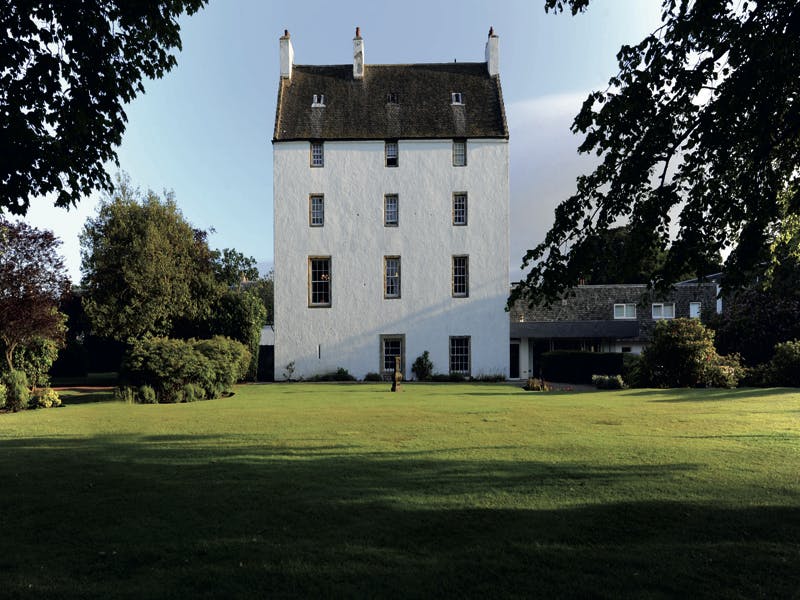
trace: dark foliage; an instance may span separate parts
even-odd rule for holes
[[[110,189],[111,181],[104,166],[110,161],[117,162],[115,147],[120,144],[127,119],[123,106],[144,91],[143,79],[161,77],[177,63],[173,51],[181,48],[178,19],[183,12],[195,13],[206,0],[153,0],[138,2],[119,0],[82,0],[78,3],[49,0],[5,0],[0,11],[0,154],[0,212],[25,215],[32,198],[54,192],[57,206],[69,207],[99,189]]]
[[[619,71],[606,90],[590,93],[571,129],[586,136],[578,151],[598,155],[601,162],[593,172],[577,179],[577,192],[556,209],[555,221],[545,240],[526,254],[522,267],[531,267],[527,277],[514,288],[508,306],[521,297],[533,302],[553,301],[588,272],[595,259],[592,239],[621,220],[628,224],[634,247],[648,248],[655,232],[659,248],[667,252],[663,265],[647,279],[662,287],[671,284],[685,271],[702,275],[708,262],[728,247],[733,250],[725,265],[725,285],[733,289],[749,283],[763,268],[775,230],[787,216],[798,214],[798,204],[791,190],[800,165],[800,80],[797,67],[800,62],[800,3],[794,0],[684,2],[663,0],[663,25],[635,46],[623,46],[618,55]],[[546,0],[547,10],[581,12],[589,4],[588,0]],[[670,243],[670,226],[678,233]]]
[[[59,303],[68,291],[69,283],[61,256],[56,252],[61,242],[50,231],[36,229],[23,222],[11,222],[0,215],[0,344],[3,348],[5,357],[5,369],[14,370],[13,356],[18,347],[23,347],[42,338],[62,343],[64,335],[64,316],[58,310]]]
[[[566,383],[575,383],[588,384],[592,382],[592,376],[596,374],[611,375],[621,374],[623,370],[623,353],[606,353],[572,350],[558,350],[542,353],[540,361],[541,371],[545,380]]]
[[[769,290],[751,288],[737,293],[724,299],[724,309],[722,315],[715,315],[709,324],[715,331],[715,346],[721,354],[739,353],[746,365],[751,366],[769,362],[777,343],[800,338],[800,297],[793,296],[787,297],[776,294]]]

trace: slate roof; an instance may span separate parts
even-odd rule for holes
[[[442,63],[437,64],[385,65],[365,65],[363,80],[353,80],[352,64],[323,66],[294,65],[291,80],[280,79],[273,141],[313,140],[354,140],[444,138],[509,138],[499,78],[488,74],[486,63]],[[313,94],[325,94],[325,108],[311,108]],[[451,92],[462,92],[463,106],[451,104]],[[397,93],[398,104],[386,102],[390,93]]]
[[[608,320],[604,321],[566,321],[544,322],[510,322],[510,337],[516,337],[539,338],[543,339],[556,338],[586,339],[597,338],[632,339],[639,337],[639,324],[635,321]]]

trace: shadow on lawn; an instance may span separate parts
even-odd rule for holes
[[[716,388],[712,389],[677,388],[657,389],[633,390],[627,391],[626,395],[646,398],[654,398],[650,402],[676,403],[713,401],[760,398],[770,396],[778,396],[800,394],[800,388],[747,388],[725,389]]]
[[[655,486],[696,469],[692,464],[600,466],[530,462],[452,460],[398,452],[351,455],[346,449],[291,448],[262,444],[255,440],[243,446],[219,437],[156,436],[149,438],[110,436],[84,440],[57,438],[7,440],[0,442],[0,478],[6,510],[0,521],[0,572],[7,594],[67,597],[428,596],[476,597],[503,596],[639,597],[644,596],[790,596],[800,590],[800,510],[796,507],[727,508],[694,502],[597,502],[597,491],[642,480]],[[525,504],[563,508],[526,509]]]

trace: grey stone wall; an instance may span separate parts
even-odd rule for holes
[[[701,302],[701,318],[704,320],[716,310],[716,285],[711,283],[677,285],[668,294],[659,295],[649,290],[646,285],[591,285],[577,286],[563,298],[548,307],[542,306],[527,307],[524,302],[518,301],[510,311],[510,322],[538,322],[600,320],[614,320],[614,304],[636,303],[636,319],[640,325],[641,337],[647,338],[655,322],[652,318],[652,302],[675,303],[675,318],[689,317],[689,302]]]

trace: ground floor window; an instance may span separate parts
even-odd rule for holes
[[[405,335],[382,335],[380,339],[381,344],[381,373],[387,379],[391,377],[394,371],[395,363],[395,357],[400,357],[400,366],[401,374],[405,372]]]
[[[468,336],[453,336],[449,338],[450,342],[449,355],[449,373],[470,376],[471,358],[471,338]]]

